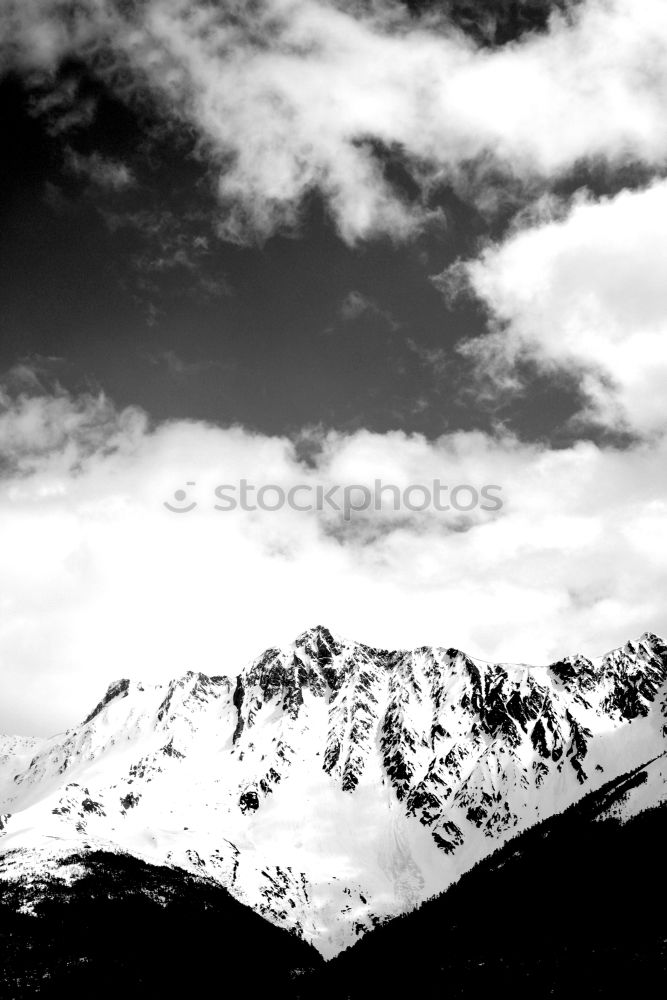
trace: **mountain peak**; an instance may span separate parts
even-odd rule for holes
[[[639,638],[638,642],[647,642],[652,645],[658,645],[662,647],[666,645],[664,638],[656,634],[649,631],[645,631]]]
[[[112,701],[120,697],[126,697],[129,691],[131,682],[129,678],[124,678],[111,682],[104,697],[102,699],[84,721],[82,725],[86,725],[94,719]]]
[[[306,644],[310,641],[321,639],[328,643],[342,643],[341,637],[335,637],[329,629],[323,625],[319,624],[305,630],[298,635],[294,643],[297,646],[302,646]]]

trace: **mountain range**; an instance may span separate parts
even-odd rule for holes
[[[519,904],[504,874],[504,892],[487,906],[467,886],[493,886],[501,867],[522,889],[524,909],[543,927],[563,904],[554,879],[532,886],[535,864],[558,871],[569,829],[583,842],[617,843],[601,832],[612,824],[620,843],[642,824],[655,831],[667,793],[664,765],[667,734],[667,644],[652,633],[594,660],[575,655],[543,667],[484,662],[455,649],[382,650],[340,638],[321,626],[306,631],[286,648],[270,648],[236,676],[190,672],[166,684],[117,680],[80,725],[47,740],[0,736],[0,910],[7,917],[5,973],[19,996],[76,974],[83,990],[102,943],[115,939],[104,906],[125,907],[121,925],[162,927],[159,937],[136,953],[126,943],[103,957],[108,985],[114,965],[123,983],[143,981],[138,965],[160,952],[163,942],[197,925],[201,941],[223,926],[240,959],[247,938],[271,940],[273,986],[292,996],[323,995],[337,981],[337,995],[357,995],[331,970],[346,969],[358,984],[371,968],[391,969],[390,956],[430,939],[425,927],[451,928],[426,960],[432,979],[447,974],[447,982],[483,982],[474,955],[467,974],[452,965],[465,953],[452,908],[457,897],[467,921],[505,919]],[[64,950],[51,930],[84,901],[104,935]],[[581,914],[576,885],[569,885],[571,918]],[[633,858],[621,881],[639,877],[642,858]],[[32,956],[22,945],[33,936]],[[177,982],[172,969],[164,982]]]

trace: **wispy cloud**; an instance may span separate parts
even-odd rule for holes
[[[149,325],[155,325],[162,313],[160,302],[165,294],[183,294],[200,303],[210,302],[231,293],[231,288],[213,253],[211,244],[216,242],[207,219],[196,213],[178,215],[169,208],[132,211],[102,210],[103,217],[110,232],[115,233],[121,230],[132,230],[141,237],[141,246],[131,253],[129,260],[136,297],[145,303]],[[182,284],[172,279],[185,276],[189,279]],[[173,280],[165,287],[164,278]]]
[[[398,321],[389,310],[383,308],[371,297],[353,289],[344,297],[339,306],[338,313],[340,318],[346,323],[354,323],[365,318],[372,318],[379,320],[391,330],[396,330],[400,325]]]
[[[123,162],[104,157],[95,152],[86,155],[68,147],[66,151],[65,160],[66,169],[73,175],[84,179],[100,188],[112,191],[124,191],[134,186],[136,181],[131,169]]]
[[[195,377],[212,370],[231,370],[232,366],[226,365],[220,361],[207,359],[187,360],[182,357],[172,349],[165,351],[145,354],[146,358],[151,365],[165,369],[175,379]]]
[[[663,167],[666,158],[667,10],[662,0],[589,0],[574,7],[570,17],[554,15],[547,33],[526,35],[517,43],[497,49],[479,48],[440,17],[411,18],[391,1],[346,5],[320,0],[265,0],[214,5],[188,0],[149,0],[128,10],[109,2],[85,0],[73,10],[64,0],[24,1],[4,6],[5,59],[25,68],[50,68],[69,54],[87,59],[112,87],[122,66],[123,98],[148,89],[165,114],[188,125],[199,136],[199,151],[217,172],[217,189],[221,207],[218,229],[225,239],[246,242],[298,225],[304,199],[314,191],[321,193],[342,237],[350,243],[382,233],[400,240],[420,229],[432,214],[432,196],[441,183],[468,183],[467,165],[476,160],[523,180],[558,177],[583,160],[602,159],[617,165],[633,160]],[[416,194],[409,197],[388,180],[385,165],[395,156],[412,179]],[[477,184],[477,197],[485,198],[484,182]]]
[[[28,104],[28,110],[33,117],[41,119],[47,132],[53,137],[64,136],[80,130],[84,130],[94,121],[97,110],[97,101],[91,94],[81,94],[79,82],[75,76],[68,76],[54,84],[51,71],[54,67],[49,66],[49,72],[43,77],[37,77],[35,90]],[[53,53],[57,65],[60,52]],[[0,11],[0,24],[2,24],[2,15]]]
[[[406,342],[408,347],[419,359],[422,364],[434,375],[440,379],[447,373],[451,363],[449,352],[442,347],[434,346],[427,346],[419,343],[412,338],[408,338]]]

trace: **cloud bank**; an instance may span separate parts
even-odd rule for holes
[[[667,182],[659,181],[643,190],[628,192],[598,202],[580,201],[563,217],[518,230],[499,245],[490,245],[477,259],[457,265],[438,279],[445,289],[463,279],[490,311],[493,333],[464,343],[463,350],[478,362],[481,381],[491,381],[502,390],[520,387],[519,365],[530,360],[544,373],[566,372],[577,379],[585,402],[578,420],[643,437],[664,433],[667,428],[667,401],[663,390],[667,382],[667,236],[664,225],[667,209]]]
[[[0,423],[0,450],[7,457],[0,493],[0,657],[4,678],[0,728],[49,731],[74,723],[117,676],[167,678],[189,669],[231,674],[266,646],[289,641],[303,629],[321,622],[342,633],[374,644],[402,647],[431,643],[457,646],[482,657],[541,662],[578,650],[593,655],[648,628],[665,632],[667,444],[664,439],[624,452],[583,443],[558,452],[476,432],[450,434],[434,441],[401,433],[322,434],[316,456],[304,465],[292,440],[183,420],[153,426],[138,409],[119,411],[105,398],[54,393],[5,395]],[[401,485],[438,477],[445,483],[497,483],[503,486],[503,510],[462,515],[386,511],[345,522],[334,513],[215,511],[206,501],[216,484],[238,482],[242,476],[258,483],[372,482],[375,477]],[[184,516],[170,513],[162,504],[192,481],[188,491],[201,505]]]

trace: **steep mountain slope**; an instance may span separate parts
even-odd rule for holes
[[[11,851],[2,877],[7,880],[48,878],[64,857],[94,851],[122,851],[156,865],[170,865],[215,881],[270,921],[300,934],[329,958],[385,919],[406,912],[445,888],[512,836],[567,807],[606,782],[664,752],[667,723],[667,646],[651,633],[595,661],[573,656],[548,667],[483,663],[453,649],[381,650],[340,639],[320,627],[307,631],[286,649],[270,648],[235,679],[190,672],[166,685],[147,685],[127,680],[116,682],[80,726],[33,746],[18,747],[0,788],[0,853]]]
[[[42,741],[28,737],[0,735],[0,803],[9,798],[11,794],[13,779],[17,772],[26,767],[41,745]]]
[[[419,909],[380,928],[310,977],[304,997],[361,998],[371,994],[397,996],[427,983],[429,995],[476,998],[482,996],[543,997],[602,996],[607,998],[648,995],[663,990],[667,981],[667,918],[664,902],[667,891],[667,871],[663,862],[667,830],[667,756],[662,757],[612,782],[559,815],[520,835],[465,875],[441,897],[428,901]],[[657,793],[659,805],[649,809],[641,808],[648,795]]]

